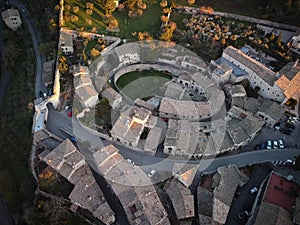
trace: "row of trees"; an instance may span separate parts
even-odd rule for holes
[[[118,6],[120,10],[126,8],[130,13],[130,10],[132,15],[133,13],[134,12],[141,12],[141,11],[146,9],[150,4],[154,4],[158,1],[156,0],[125,0]],[[100,0],[99,3],[100,7],[104,10],[106,15],[111,15],[114,10],[115,12],[115,10],[117,6],[116,0]],[[138,13],[141,14],[143,13]]]

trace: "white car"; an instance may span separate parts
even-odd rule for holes
[[[287,159],[286,161],[286,165],[295,165],[295,161],[291,159]]]
[[[283,143],[283,140],[279,139],[281,140],[278,140],[279,146],[279,148],[283,149],[285,147]]]
[[[251,194],[255,194],[254,193],[258,192],[258,188],[257,187],[253,187],[250,191]]]
[[[149,176],[147,177],[151,177],[150,178],[157,172],[153,169],[147,174]]]
[[[289,117],[288,119],[296,122],[297,120],[297,118],[295,117]]]
[[[127,161],[133,165],[135,165],[135,164],[132,160],[128,158]]]
[[[288,118],[287,123],[295,125],[296,124],[296,120],[289,119]]]
[[[267,149],[272,149],[272,142],[271,141],[267,141]]]

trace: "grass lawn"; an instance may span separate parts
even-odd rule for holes
[[[143,15],[135,18],[128,18],[128,23],[124,21],[127,17],[125,10],[121,12],[117,9],[113,12],[113,16],[118,20],[120,32],[118,33],[110,33],[106,31],[107,25],[103,22],[104,11],[100,7],[98,2],[94,0],[93,14],[91,15],[86,14],[86,3],[78,0],[65,0],[64,19],[65,17],[65,26],[71,29],[78,30],[83,29],[86,31],[91,31],[95,26],[98,33],[103,33],[121,37],[122,38],[131,38],[134,31],[145,31],[149,32],[152,36],[157,37],[160,29],[161,21],[160,19],[161,15],[162,7],[158,4],[150,4],[150,7],[143,11]],[[71,15],[78,16],[78,20],[73,22],[71,20]],[[73,10],[75,6],[79,6],[79,10],[76,14]],[[87,19],[91,20],[93,24],[89,25],[86,21]]]
[[[141,72],[135,71],[123,75],[123,76],[118,79],[116,83],[123,93],[133,100],[137,98],[144,99],[157,95],[161,95],[159,88],[163,86],[165,82],[171,80],[172,76],[158,71],[143,71]]]
[[[71,29],[78,30],[76,29],[84,28],[86,32],[87,31],[91,31],[93,27],[97,27],[97,32],[104,32],[107,26],[106,25],[102,20],[104,13],[100,7],[98,2],[96,1],[94,2],[94,6],[92,15],[90,15],[86,14],[86,3],[85,1],[75,0],[65,0],[64,5],[65,6],[64,11],[65,26]],[[73,15],[78,16],[78,20],[73,22],[71,21],[70,17],[67,16],[69,15]],[[76,13],[72,10],[77,6],[79,7],[79,11]],[[93,22],[90,26],[86,21],[86,19],[89,19]]]
[[[162,9],[162,7],[158,4],[153,4],[143,12],[143,15],[135,18],[128,18],[128,24],[125,23],[126,18],[126,14],[125,11],[120,12],[116,10],[113,14],[113,15],[118,21],[119,23],[120,33],[117,35],[123,38],[131,38],[132,36],[132,32],[136,31],[137,32],[142,32],[146,31],[152,35],[153,36],[157,38],[160,30],[161,22],[161,18],[160,20]]]

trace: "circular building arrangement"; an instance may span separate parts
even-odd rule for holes
[[[156,41],[152,42],[134,42],[121,45],[106,53],[94,61],[90,66],[90,76],[93,81],[95,89],[102,97],[108,100],[112,110],[112,127],[109,133],[114,141],[120,142],[134,150],[146,152],[153,155],[175,155],[187,158],[197,158],[210,155],[215,155],[227,149],[222,148],[225,131],[225,122],[224,117],[226,113],[224,109],[225,95],[212,80],[208,78],[206,70],[207,64],[194,53],[179,45],[167,46],[165,42]],[[171,80],[155,81],[156,77],[142,76],[133,82],[129,83],[121,88],[117,85],[117,81],[123,76],[135,71],[139,72],[148,71],[159,71],[171,75]],[[134,97],[128,96],[128,92],[133,92],[137,90],[145,90],[145,92],[140,92]],[[160,85],[155,92],[147,91],[156,84]]]

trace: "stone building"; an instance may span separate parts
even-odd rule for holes
[[[93,154],[94,158],[99,170],[104,174],[104,177],[111,189],[118,198],[120,203],[123,208],[129,222],[129,224],[162,225],[168,225],[170,224],[167,213],[163,206],[161,201],[153,185],[151,180],[139,166],[134,165],[126,160],[119,154],[117,149],[113,145],[109,145],[100,149]]]
[[[229,165],[225,167],[219,167],[217,173],[213,177],[213,189],[214,187],[213,195],[212,218],[215,221],[221,224],[225,224],[228,215],[235,193],[238,186],[242,186],[248,181],[248,177],[245,174],[241,173],[235,165]]]
[[[105,224],[111,224],[115,222],[114,213],[105,199],[105,198],[93,175],[82,154],[78,150],[72,143],[68,138],[59,145],[51,151],[44,150],[38,157],[55,170],[72,184],[75,186],[69,196],[69,199],[76,205],[88,210],[98,219]]]
[[[257,115],[262,117],[265,121],[267,125],[268,126],[272,128],[273,128],[276,123],[280,121],[281,117],[284,115],[285,111],[284,107],[280,105],[273,101],[268,100],[264,100],[259,108],[257,112]]]
[[[7,9],[2,12],[1,14],[3,19],[5,23],[11,30],[16,31],[18,27],[20,27],[22,23],[19,12],[17,9],[10,8],[12,9]]]
[[[285,96],[284,103],[286,103],[290,101],[298,102],[300,97],[300,67],[299,60],[295,61],[297,62],[291,62],[285,65],[279,72],[282,76],[276,81],[276,85],[281,89]]]
[[[109,101],[109,105],[113,108],[111,109],[116,109],[121,104],[122,100],[122,95],[121,95],[116,91],[112,88],[109,88],[105,89],[105,90],[101,92],[101,96],[105,98]]]
[[[66,30],[68,29],[61,28],[60,32],[60,36],[59,45],[64,54],[68,55],[73,54],[74,50],[73,43],[73,34],[71,30]]]
[[[113,126],[111,130],[111,134],[113,139],[131,147],[135,147],[137,146],[140,139],[140,137],[144,130],[149,119],[150,119],[151,111],[144,108],[139,108],[136,106],[131,106],[130,108],[121,113],[121,114]]]
[[[191,191],[180,183],[175,179],[170,180],[172,181],[167,182],[163,188],[167,193],[169,197],[170,198],[176,214],[179,221],[186,220],[193,218],[195,216],[194,205],[194,197],[191,193]]]
[[[74,65],[71,71],[72,71],[74,77],[73,81],[75,90],[75,98],[80,102],[83,107],[84,107],[94,108],[98,101],[98,94],[93,85],[92,81],[90,77],[90,73],[88,68],[84,66],[78,65],[75,66]]]
[[[278,79],[279,75],[268,68],[264,65],[245,54],[242,51],[231,46],[229,46],[223,51],[222,58],[229,62],[230,67],[230,63],[239,69],[236,69],[242,72],[240,74],[244,73],[243,79],[247,79],[249,82],[252,88],[258,87],[259,89],[258,93],[265,98],[271,99],[279,102],[283,101],[284,97],[283,93],[280,89],[275,83]]]

